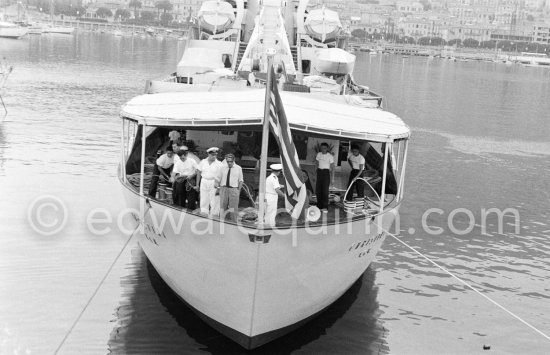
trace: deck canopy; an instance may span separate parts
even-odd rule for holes
[[[184,127],[188,129],[235,129],[241,127],[261,126],[263,120],[264,110],[265,89],[248,89],[239,91],[178,92],[143,95],[133,98],[121,108],[121,116],[149,126]],[[387,142],[409,137],[410,131],[407,125],[396,115],[376,108],[368,108],[348,103],[347,96],[288,92],[282,92],[281,97],[291,129],[307,132],[312,134],[383,142]]]

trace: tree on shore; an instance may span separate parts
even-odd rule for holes
[[[112,17],[113,15],[111,10],[105,7],[101,7],[97,9],[96,14],[97,16],[101,18]]]
[[[155,8],[156,6],[158,12],[157,14],[159,19],[160,17],[160,10],[163,10],[163,14],[165,14],[173,9],[173,7],[172,3],[168,0],[162,0],[155,3]]]
[[[161,22],[163,26],[167,26],[169,24],[173,21],[173,16],[169,13],[163,13],[161,16]]]
[[[156,18],[154,13],[149,11],[142,11],[140,15],[140,18],[143,22],[148,23],[149,23],[155,20],[155,18]]]
[[[417,43],[420,45],[431,45],[431,38],[429,37],[422,37],[420,38],[419,38]]]
[[[139,16],[138,15],[137,9],[142,7],[142,2],[138,0],[131,0],[128,5],[128,6],[133,8],[134,10],[134,18],[136,18],[136,20]]]
[[[126,9],[117,9],[115,13],[115,19],[124,20],[126,20],[130,18],[131,16],[131,12]]]
[[[368,33],[364,30],[359,28],[354,30],[351,33],[352,36],[359,39],[363,39],[366,38],[367,34]]]
[[[480,43],[480,47],[490,49],[495,49],[496,45],[496,41],[494,40],[490,40],[488,41],[483,41]]]
[[[472,38],[468,38],[463,41],[463,45],[464,47],[473,48],[479,47],[480,42],[479,41]]]
[[[460,46],[462,43],[461,39],[451,39],[453,40],[449,40],[447,43],[448,46]]]

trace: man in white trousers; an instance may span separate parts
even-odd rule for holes
[[[266,189],[265,193],[266,199],[266,205],[264,217],[264,223],[269,224],[267,225],[275,226],[275,219],[277,212],[277,205],[279,196],[284,197],[284,193],[282,191],[282,187],[279,183],[279,175],[281,174],[282,166],[281,164],[273,164],[270,166],[272,173],[266,178]]]
[[[218,180],[223,166],[221,162],[217,160],[218,148],[214,147],[207,149],[208,157],[202,160],[198,165],[196,190],[200,188],[200,205],[201,213],[207,214],[210,216],[215,216],[219,215],[220,205],[220,200],[219,195],[216,194],[217,190],[216,188],[219,184]]]

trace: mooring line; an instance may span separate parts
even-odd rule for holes
[[[104,276],[85,305],[76,319],[54,352],[54,355],[58,354],[58,353],[72,332],[86,310],[96,295],[108,276],[112,270],[114,266],[126,248],[133,237],[138,228],[139,228],[140,224],[138,224],[130,236],[127,240],[122,248],[112,263]]]
[[[386,233],[391,236],[400,243],[420,256],[467,287],[495,305],[503,310],[507,313],[521,322],[548,340],[550,340],[550,336],[549,336],[517,315],[489,297],[479,290],[443,267],[413,247],[409,245],[395,235],[386,230],[377,224],[376,224],[380,229]]]

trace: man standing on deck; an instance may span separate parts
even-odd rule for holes
[[[320,146],[321,151],[317,153],[316,160],[317,181],[316,182],[317,207],[324,213],[328,213],[329,196],[329,192],[334,170],[334,157],[328,151],[328,144],[324,142]]]
[[[284,193],[282,191],[282,187],[279,183],[279,176],[281,172],[282,168],[282,164],[272,164],[270,167],[272,171],[270,175],[266,178],[266,187],[265,194],[266,204],[264,218],[264,223],[275,227],[276,219],[278,199],[279,196],[284,197]]]
[[[357,180],[351,188],[350,187],[354,179],[360,177],[364,170],[365,166],[365,158],[360,154],[358,146],[352,144],[351,152],[348,156],[348,162],[352,169],[349,176],[348,185],[349,191],[345,199],[349,201],[353,200],[353,194],[355,189],[357,192],[357,197],[364,198],[364,182],[361,180]]]
[[[166,181],[170,181],[170,175],[173,168],[174,160],[174,155],[173,148],[169,145],[165,154],[161,155],[156,161],[156,163],[154,167],[153,174],[149,188],[149,196],[155,199],[156,195],[158,182],[160,178]]]
[[[181,135],[178,131],[174,129],[175,130],[170,131],[168,135],[170,140],[170,146],[174,145],[175,144],[177,145],[181,136]]]
[[[173,200],[174,204],[182,207],[186,207],[192,211],[196,209],[197,191],[193,188],[195,185],[195,176],[199,165],[192,159],[188,158],[188,149],[180,149],[177,154],[179,157],[178,161],[174,164],[173,174],[175,180],[173,184]],[[188,186],[192,188],[187,189]]]
[[[199,163],[197,175],[197,184],[195,188],[200,190],[200,205],[201,213],[207,214],[210,216],[219,215],[219,196],[216,196],[216,180],[219,179],[220,174],[223,164],[217,160],[218,148],[212,147],[207,150],[208,156]]]
[[[242,168],[235,163],[235,156],[230,153],[225,156],[226,165],[221,170],[219,181],[220,187],[220,214],[222,219],[225,219],[227,213],[229,216],[229,220],[236,222],[237,220],[238,207],[241,189],[244,180],[243,177]]]

